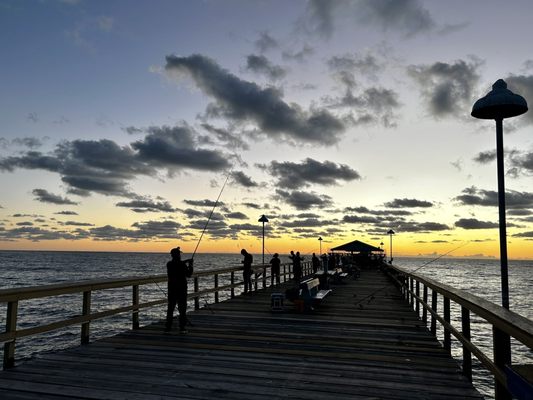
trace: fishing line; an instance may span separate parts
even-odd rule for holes
[[[195,249],[191,258],[193,260],[196,253],[201,241],[210,221],[214,212],[214,211],[218,204],[219,200],[231,174],[231,170],[228,174],[224,183],[217,198],[204,227]]]

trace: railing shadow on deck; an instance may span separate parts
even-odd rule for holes
[[[114,279],[99,279],[29,287],[6,289],[0,290],[0,304],[7,304],[5,332],[0,333],[0,343],[4,343],[3,360],[3,368],[7,369],[15,366],[15,352],[17,339],[37,335],[75,325],[81,326],[80,341],[81,345],[89,343],[91,322],[120,314],[131,313],[132,329],[139,329],[139,310],[161,305],[167,302],[165,291],[158,284],[167,282],[167,276],[160,274],[142,277],[133,277]],[[188,297],[195,310],[200,309],[200,298],[209,296],[218,304],[221,293],[232,299],[243,286],[242,275],[242,267],[230,267],[219,269],[195,272],[190,279]],[[19,303],[33,299],[45,299],[68,294],[79,294],[79,304],[81,313],[69,318],[21,329],[17,327]],[[126,287],[132,287],[131,305],[97,311],[91,310],[91,300],[93,292]],[[253,266],[254,274],[252,278],[254,291],[260,287],[265,288],[270,284],[271,273],[269,264]],[[140,303],[140,289],[153,284],[157,285],[165,297],[159,299]],[[282,284],[292,278],[292,263],[281,264],[280,278]],[[303,274],[309,274],[311,270],[311,262],[302,262]]]
[[[493,375],[495,384],[495,400],[501,400],[514,398],[523,399],[533,399],[533,387],[526,377],[533,375],[533,364],[515,366],[511,364],[511,353],[510,338],[512,337],[533,352],[533,321],[500,306],[467,292],[436,281],[422,275],[389,264],[386,271],[401,291],[404,298],[429,328],[433,335],[437,337],[437,321],[441,324],[443,332],[443,347],[451,356],[451,334],[462,344],[462,372],[472,382],[472,354]],[[471,312],[491,325],[493,333],[492,341],[493,345],[493,360],[480,350],[471,340]],[[451,300],[458,305],[461,311],[461,328],[454,327],[451,322],[450,305]],[[442,301],[442,316],[439,312],[439,297]],[[431,294],[431,305],[428,301]]]

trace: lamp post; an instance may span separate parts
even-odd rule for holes
[[[386,233],[390,235],[390,263],[391,265],[393,260],[392,245],[392,235],[393,235],[396,233],[391,229]]]
[[[264,214],[263,214],[258,221],[258,222],[262,222],[262,264],[265,264],[264,254],[265,246],[265,223],[270,221],[268,219]]]
[[[320,237],[318,238],[320,246],[319,247],[320,251],[319,254],[322,255],[322,239],[323,241],[322,237]]]
[[[496,122],[496,144],[498,188],[499,224],[500,254],[501,271],[502,307],[509,309],[508,268],[506,234],[505,195],[504,177],[503,130],[503,119],[520,115],[526,112],[528,109],[526,101],[523,97],[515,94],[507,89],[507,85],[504,80],[500,79],[493,84],[492,89],[487,95],[477,100],[473,106],[471,114],[473,117],[481,119],[494,119]]]

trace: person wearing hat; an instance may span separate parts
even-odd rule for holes
[[[187,278],[191,276],[193,272],[193,260],[190,259],[182,261],[180,247],[171,249],[170,253],[172,258],[167,264],[168,288],[168,304],[165,331],[169,332],[172,329],[173,313],[177,303],[179,314],[179,327],[180,333],[187,333],[186,328],[187,319],[186,315],[187,305]]]
[[[270,261],[271,267],[271,286],[275,285],[274,284],[274,279],[276,279],[276,283],[280,285],[280,261],[278,253],[275,253]]]

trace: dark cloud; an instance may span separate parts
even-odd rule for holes
[[[284,61],[302,63],[306,62],[309,57],[314,54],[314,49],[310,46],[306,44],[301,50],[295,51],[282,51],[282,58]]]
[[[132,211],[140,213],[149,212],[174,212],[177,210],[167,201],[156,201],[152,199],[148,198],[139,198],[134,200],[122,202],[119,202],[115,204],[118,207],[130,208]]]
[[[291,192],[278,189],[276,191],[276,197],[281,201],[287,203],[295,208],[299,210],[306,210],[310,209],[314,207],[322,208],[330,206],[333,204],[332,200],[330,196],[317,194],[313,192],[291,191]]]
[[[62,225],[73,226],[94,226],[94,224],[82,222],[72,221],[66,221],[62,223]]]
[[[396,216],[394,217],[403,216],[409,216],[413,214],[412,211],[395,209],[391,210],[379,210],[375,209],[371,210],[366,207],[346,207],[344,210],[345,213],[351,213],[366,214],[380,216]]]
[[[268,32],[260,32],[259,37],[254,43],[257,49],[262,53],[263,53],[272,49],[275,49],[279,47],[279,45],[278,41],[271,36]]]
[[[244,203],[243,204],[243,205],[249,208],[256,209],[261,209],[262,207],[258,204],[256,203],[246,202]]]
[[[481,221],[474,218],[462,218],[455,222],[455,226],[460,228],[467,229],[489,229],[498,228],[499,224],[494,222],[486,221]]]
[[[450,116],[454,117],[467,115],[474,101],[474,90],[480,78],[478,70],[482,63],[480,60],[470,60],[469,62],[462,60],[458,60],[453,63],[437,62],[431,65],[410,65],[407,70],[409,75],[418,83],[423,97],[431,115],[437,118]]]
[[[344,3],[344,1],[338,0],[311,0],[307,2],[306,19],[304,23],[306,24],[305,28],[312,33],[316,33],[325,38],[330,38],[334,31],[335,24],[334,21],[334,16],[336,9]]]
[[[189,205],[199,207],[208,207],[212,208],[216,205],[220,207],[224,205],[224,202],[219,201],[218,204],[214,201],[207,199],[203,200],[183,200],[183,202]]]
[[[230,212],[232,213],[225,214],[226,219],[227,218],[234,219],[242,219],[240,220],[248,219],[248,216],[245,214],[241,212]]]
[[[180,168],[189,168],[198,170],[219,171],[229,168],[230,164],[227,159],[228,157],[218,151],[197,148],[195,140],[195,132],[188,125],[171,127],[166,126],[158,127],[151,127],[147,129],[148,133],[144,139],[132,143],[132,148],[138,151],[138,157],[142,160],[161,167],[172,169],[175,167]]]
[[[528,232],[523,232],[512,235],[514,237],[530,239],[533,239],[533,231],[526,231]]]
[[[242,186],[246,188],[256,187],[259,185],[248,176],[241,171],[232,171],[231,176],[233,183]]]
[[[328,161],[321,162],[310,158],[307,158],[299,164],[291,162],[281,162],[273,161],[267,168],[272,175],[278,179],[277,186],[284,188],[299,188],[308,186],[312,184],[331,185],[338,185],[340,180],[349,181],[361,179],[359,173],[347,165],[343,164],[338,164]]]
[[[399,223],[396,229],[397,233],[400,232],[424,232],[441,231],[448,230],[451,228],[444,224],[436,222],[421,222],[407,221]]]
[[[533,75],[511,75],[505,79],[509,89],[515,93],[521,95],[527,100],[531,101],[533,98]],[[533,124],[533,114],[531,111],[520,117],[520,118],[529,124]]]
[[[496,160],[496,151],[494,150],[490,150],[488,151],[480,152],[474,157],[474,161],[481,164],[486,164]]]
[[[44,189],[37,189],[32,190],[32,194],[35,196],[35,200],[45,203],[48,203],[60,205],[77,205],[78,203],[71,200],[49,192]]]
[[[22,222],[18,222],[17,221],[16,226],[33,226],[34,224],[33,222],[29,221],[20,221]]]
[[[494,191],[479,189],[475,187],[468,188],[465,188],[462,192],[463,194],[456,197],[453,199],[463,205],[494,206],[492,207],[498,206],[498,193]],[[506,189],[506,207],[510,209],[515,208],[533,208],[533,193],[529,192],[522,192]]]
[[[223,129],[215,127],[207,123],[203,123],[201,126],[207,131],[216,137],[218,141],[227,147],[232,149],[236,149],[249,150],[249,145],[243,140],[239,134],[233,133],[228,130]]]
[[[15,138],[10,142],[14,145],[25,147],[32,149],[38,148],[42,146],[43,144],[43,140],[39,138],[31,137],[26,137],[22,138]]]
[[[402,198],[404,199],[395,199],[392,201],[384,204],[385,207],[394,208],[428,208],[433,207],[433,203],[426,201],[422,200],[412,199]]]
[[[201,55],[193,55],[188,57],[167,56],[166,70],[171,73],[184,73],[190,76],[198,86],[208,95],[215,99],[216,104],[212,105],[210,113],[219,116],[223,116],[237,122],[253,122],[257,124],[261,131],[275,139],[285,139],[290,141],[305,142],[326,145],[332,145],[337,143],[345,128],[344,123],[325,109],[312,109],[307,112],[295,105],[290,105],[283,101],[280,91],[270,87],[263,89],[254,83],[242,80],[221,67],[213,60]]]
[[[322,221],[317,218],[305,218],[307,219],[303,219],[283,222],[279,225],[282,227],[289,228],[299,227],[297,228],[308,227],[322,227],[328,224]]]
[[[275,65],[263,55],[252,55],[247,55],[247,62],[246,69],[252,72],[266,76],[269,80],[276,80],[284,78],[287,72],[285,69],[277,65]]]
[[[361,23],[372,26],[378,26],[385,31],[391,30],[402,33],[405,37],[409,37],[419,34],[429,32],[435,28],[436,24],[432,16],[420,0],[359,0],[356,5],[358,19]]]
[[[383,219],[370,216],[345,215],[342,220],[347,223],[351,223],[372,224],[378,224],[382,223]]]
[[[357,86],[355,74],[375,80],[377,79],[377,73],[381,71],[384,67],[375,56],[369,53],[363,56],[354,52],[353,54],[338,55],[330,58],[327,62],[329,69],[334,73],[334,77],[349,89],[353,89]]]
[[[509,171],[514,172],[514,176],[523,175],[529,175],[533,174],[533,152],[511,151],[508,156],[510,162],[511,170]]]
[[[64,210],[64,211],[55,212],[54,214],[61,215],[80,215],[77,212],[73,211]]]

